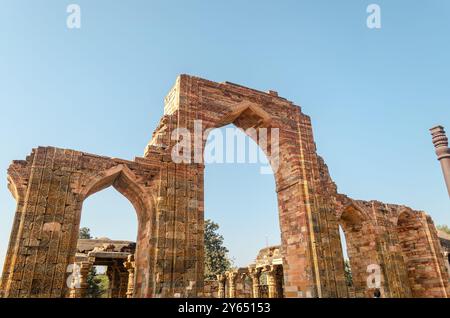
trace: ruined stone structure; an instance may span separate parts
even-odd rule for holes
[[[316,152],[310,118],[297,106],[273,92],[265,93],[228,82],[218,83],[182,74],[165,100],[164,114],[143,156],[130,161],[93,155],[77,151],[45,147],[35,148],[25,160],[14,161],[8,171],[9,188],[18,203],[0,287],[4,297],[67,297],[71,294],[66,285],[68,266],[76,261],[77,238],[84,199],[112,185],[134,205],[138,220],[138,236],[136,245],[133,297],[199,297],[203,292],[204,163],[196,163],[205,146],[206,138],[183,140],[192,146],[191,163],[173,161],[172,153],[182,138],[176,128],[183,128],[195,132],[197,119],[202,121],[202,133],[232,123],[243,130],[268,128],[267,136],[249,134],[265,151],[274,170],[281,231],[281,250],[284,282],[283,291],[285,297],[349,297],[344,276],[344,265],[339,234],[339,224],[343,227],[348,239],[357,297],[372,297],[373,290],[367,285],[368,267],[374,264],[381,268],[381,290],[384,297],[448,297],[448,275],[433,222],[427,214],[402,206],[353,200],[338,193],[323,160]],[[273,132],[276,127],[279,140],[279,157],[272,156]]]
[[[262,249],[258,254],[254,263],[245,268],[237,268],[217,276],[217,293],[208,293],[208,296],[222,298],[284,298],[283,262],[281,251],[281,246],[273,246]],[[209,283],[207,287],[211,289],[212,283]]]
[[[247,268],[241,268],[228,271],[226,273],[217,276],[217,298],[252,298],[253,293],[252,288],[252,282]]]
[[[244,268],[236,269],[225,273],[225,275],[219,275],[216,283],[217,289],[212,282],[208,284],[208,289],[219,290],[223,292],[219,293],[209,293],[209,297],[214,297],[231,298],[230,290],[236,290],[236,298],[282,298],[284,294],[283,289],[283,268],[281,250],[281,246],[273,246],[260,250],[254,264],[249,265],[248,269]],[[442,249],[442,254],[446,267],[450,272],[450,234],[439,230],[437,232]],[[251,292],[247,292],[245,285],[238,282],[243,282],[246,278],[250,278],[253,287]],[[356,297],[354,286],[347,286],[348,292],[350,298]],[[353,259],[356,264],[358,264],[358,260]],[[261,279],[263,275],[266,275],[265,279]],[[238,279],[230,279],[236,277]]]
[[[103,266],[107,268],[106,274],[109,280],[109,285],[108,296],[111,298],[132,298],[134,287],[134,263],[135,243],[127,241],[113,241],[104,237],[103,239],[78,239],[77,251],[71,277],[73,280],[70,285],[69,296],[72,298],[85,298],[88,286],[87,281],[87,276],[93,266]]]

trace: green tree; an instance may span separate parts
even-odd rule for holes
[[[228,256],[228,249],[224,246],[224,242],[223,236],[218,233],[219,225],[210,220],[205,220],[204,242],[205,254],[205,279],[212,280],[216,279],[216,276],[223,273],[231,268],[231,262]]]
[[[87,287],[86,296],[88,298],[99,298],[104,294],[106,290],[104,288],[102,283],[102,279],[98,276],[97,277],[97,272],[95,267],[92,267],[87,277],[88,289]]]
[[[352,273],[349,260],[347,259],[345,260],[344,261],[344,273],[345,275],[346,285],[349,287],[353,286],[353,282]]]
[[[80,227],[79,234],[79,239],[92,239],[91,232],[90,234],[90,229],[86,227],[82,227],[81,229]]]
[[[445,225],[439,225],[438,224],[437,229],[442,231],[450,235],[450,230],[449,226]]]
[[[98,274],[96,277],[100,280],[100,284],[99,284],[101,288],[104,292],[100,295],[100,298],[108,298],[108,293],[106,292],[109,288],[109,279],[107,275],[105,274]]]
[[[88,285],[86,296],[88,298],[97,298],[101,297],[101,295],[105,293],[106,289],[105,289],[101,278],[97,277],[97,272],[95,267],[92,267],[87,277],[87,281]],[[79,239],[92,239],[91,232],[90,234],[90,229],[86,227],[84,227],[79,229]]]

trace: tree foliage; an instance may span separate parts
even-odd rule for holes
[[[88,298],[100,298],[105,292],[106,291],[103,286],[101,278],[97,276],[97,272],[95,267],[92,267],[87,277],[88,289],[87,287],[86,296]]]
[[[231,268],[231,262],[228,257],[228,249],[224,245],[224,241],[223,236],[218,233],[219,225],[210,220],[205,220],[204,242],[205,254],[205,279],[213,280],[216,279],[216,276],[223,273]]]
[[[80,227],[79,234],[79,239],[92,239],[91,232],[90,234],[90,229],[86,227],[82,227],[81,229]]]

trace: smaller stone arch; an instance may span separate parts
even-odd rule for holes
[[[148,217],[147,212],[151,211],[152,207],[155,203],[155,197],[144,188],[140,183],[136,175],[125,164],[120,164],[109,169],[103,171],[93,177],[90,178],[80,195],[82,201],[86,200],[90,196],[111,186],[128,199],[135,209],[137,214],[138,220],[144,222]]]
[[[347,246],[347,251],[351,268],[354,293],[356,298],[368,297],[372,297],[375,289],[380,286],[376,287],[368,282],[371,269],[380,266],[377,244],[377,237],[373,219],[370,213],[353,200],[349,200],[338,213],[338,222],[342,229],[345,235]]]
[[[129,167],[124,164],[120,164],[103,171],[89,178],[79,195],[81,204],[90,196],[111,186],[128,199],[135,209],[137,216],[138,223],[136,248],[135,257],[135,284],[134,297],[150,297],[154,291],[154,247],[151,242],[152,233],[154,230],[152,222],[156,204],[155,196],[140,182],[138,178]],[[81,218],[81,209],[78,218],[78,225]]]
[[[440,247],[437,235],[437,232],[431,219],[426,213],[405,208],[399,211],[396,221],[396,230],[402,254],[406,267],[407,273],[413,297],[448,297],[447,282],[448,278],[445,269],[445,265],[440,254]]]

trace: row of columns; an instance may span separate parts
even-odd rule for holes
[[[283,298],[283,286],[282,265],[268,265],[260,267],[252,266],[248,268],[248,272],[240,273],[237,271],[230,271],[217,276],[218,286],[218,298],[237,298],[237,287],[236,283],[239,277],[242,281],[247,277],[251,278],[252,286],[252,298],[261,298],[262,296],[260,292],[261,286],[261,276],[264,272],[267,278],[268,294],[269,298]],[[226,286],[228,286],[228,290],[226,290]]]
[[[110,285],[109,288],[111,298],[132,298],[134,291],[135,264],[134,255],[129,255],[127,261],[121,264],[116,264],[109,266],[106,273],[108,277]],[[95,258],[89,258],[89,260],[75,263],[74,269],[71,276],[68,279],[69,284],[70,282],[71,287],[69,291],[69,298],[86,298],[89,286],[87,279],[90,272],[95,264]]]

